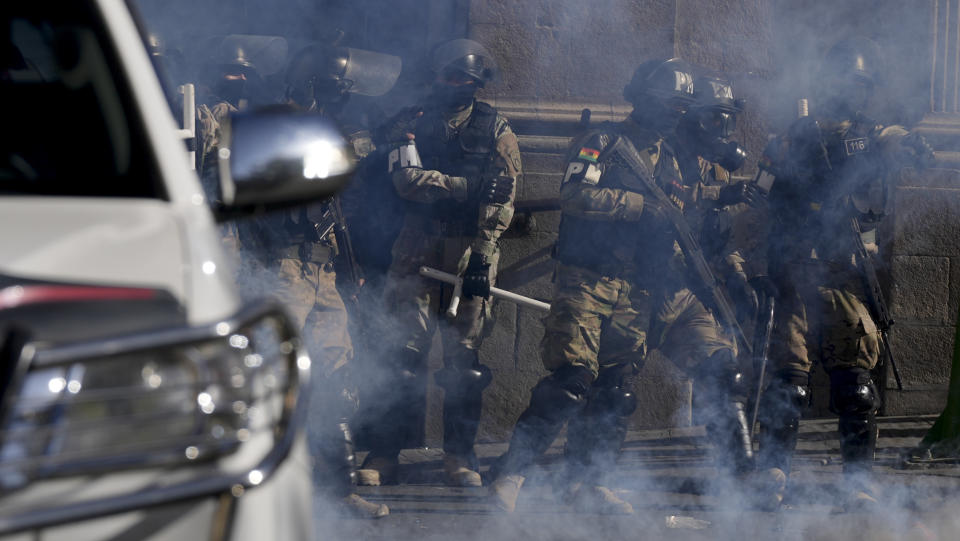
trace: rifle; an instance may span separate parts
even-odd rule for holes
[[[624,176],[624,181],[628,188],[651,195],[660,203],[664,213],[675,230],[678,242],[689,266],[702,286],[704,295],[699,295],[700,299],[712,309],[721,326],[733,335],[743,351],[752,355],[752,348],[745,336],[737,320],[729,299],[712,272],[694,235],[682,212],[670,199],[657,184],[649,166],[645,163],[632,143],[622,136],[617,136],[604,153],[617,155],[634,174]],[[638,183],[632,182],[634,178],[639,179]]]
[[[877,277],[876,270],[863,242],[862,231],[859,221],[856,217],[851,217],[850,223],[855,242],[856,254],[861,263],[862,269],[862,276],[870,310],[880,333],[880,345],[884,352],[884,357],[891,367],[897,386],[898,391],[903,391],[902,379],[891,348],[889,342],[889,330],[895,321],[891,318]]]
[[[327,202],[325,211],[320,222],[314,225],[319,239],[323,239],[333,231],[340,254],[346,258],[350,282],[356,287],[361,286],[364,279],[362,270],[356,259],[347,223],[343,213],[339,197],[332,197]]]

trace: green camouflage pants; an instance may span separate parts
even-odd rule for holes
[[[447,321],[440,327],[445,351],[458,347],[477,350],[492,326],[491,300],[476,297],[461,300],[456,318],[449,320],[444,315],[452,293],[452,287],[419,275],[420,266],[429,266],[446,272],[459,274],[465,270],[470,253],[468,249],[470,239],[458,237],[442,237],[404,230],[394,244],[392,264],[388,272],[384,295],[386,310],[394,317],[389,329],[385,329],[384,339],[405,348],[424,353],[428,351],[441,317]],[[492,284],[496,275],[499,254],[495,253],[490,259]]]
[[[544,320],[545,333],[541,343],[542,360],[547,370],[554,371],[566,365],[579,365],[596,374],[605,369],[630,363],[642,363],[648,348],[659,350],[682,369],[692,372],[706,359],[720,349],[734,349],[733,344],[720,329],[713,316],[687,288],[660,288],[650,291],[631,280],[610,277],[576,266],[558,264],[555,292],[550,312]]]
[[[293,258],[280,259],[277,274],[277,287],[274,294],[290,312],[301,329],[314,363],[314,368],[322,377],[327,377],[347,365],[353,356],[353,348],[347,325],[347,313],[343,302],[335,286],[336,276],[330,264],[303,261]]]
[[[775,320],[775,332],[771,345],[770,358],[775,364],[775,370],[780,372],[797,371],[809,373],[815,360],[819,359],[828,373],[838,369],[853,368],[874,369],[879,359],[879,332],[865,303],[863,286],[859,272],[852,264],[829,264],[812,259],[793,263],[775,276],[780,292]]]

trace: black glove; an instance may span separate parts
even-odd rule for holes
[[[741,182],[743,181],[723,186],[719,191],[718,202],[721,206],[726,206],[741,203],[746,203],[752,207],[756,207],[762,204],[764,197],[762,190],[754,182]]]
[[[414,139],[413,134],[416,126],[416,122],[423,114],[423,110],[418,107],[409,107],[404,109],[389,119],[374,131],[374,141],[379,144],[389,144],[404,143],[410,140]]]
[[[758,295],[763,298],[778,298],[779,294],[778,289],[771,278],[768,276],[763,275],[759,276],[755,276],[748,281],[750,285],[756,293]]]
[[[902,138],[901,145],[911,156],[917,169],[925,169],[932,166],[935,160],[933,148],[928,144],[922,135],[914,133],[910,133]]]
[[[469,260],[467,268],[463,277],[462,291],[463,297],[469,299],[477,296],[485,298],[489,298],[490,294],[490,281],[489,277],[490,265],[487,261],[486,257],[478,253],[472,253]]]
[[[759,302],[757,293],[750,284],[744,272],[733,272],[727,277],[726,286],[732,300],[740,313],[745,314],[752,317],[756,313],[759,308]]]
[[[480,188],[480,198],[481,202],[491,204],[504,204],[508,202],[513,191],[514,180],[511,176],[498,175],[487,180]]]

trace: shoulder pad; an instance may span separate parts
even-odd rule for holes
[[[499,113],[497,113],[495,122],[495,126],[494,133],[495,137],[499,139],[508,129],[511,129],[510,123],[506,117]]]

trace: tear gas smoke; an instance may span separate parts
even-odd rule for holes
[[[342,44],[400,55],[405,69],[395,89],[382,98],[353,100],[356,111],[381,110],[369,116],[382,118],[424,96],[431,81],[416,70],[433,42],[467,36],[491,48],[504,73],[482,94],[497,103],[515,101],[534,111],[513,122],[526,155],[523,198],[555,197],[563,164],[559,149],[571,134],[570,121],[550,123],[549,110],[579,110],[583,103],[605,103],[612,112],[625,108],[619,95],[636,66],[650,57],[678,55],[700,66],[726,73],[747,102],[738,133],[750,156],[740,175],[751,178],[769,134],[783,133],[796,117],[796,100],[807,97],[814,115],[823,83],[816,68],[828,47],[842,37],[861,34],[879,41],[887,61],[869,113],[882,124],[915,124],[929,108],[930,78],[929,56],[930,3],[905,2],[748,0],[733,2],[682,0],[535,0],[475,0],[467,2],[320,1],[234,2],[140,0],[148,28],[165,36],[175,82],[202,82],[210,51],[205,46],[208,36],[234,33],[283,35],[293,53],[309,42],[329,38],[337,26],[345,31]],[[599,538],[730,539],[955,539],[960,535],[955,478],[890,471],[896,449],[883,449],[882,472],[873,479],[840,479],[839,467],[807,461],[804,438],[796,462],[791,507],[774,516],[744,509],[752,490],[737,477],[718,475],[710,465],[716,452],[698,431],[696,438],[629,438],[619,466],[605,482],[639,510],[632,518],[569,514],[552,487],[559,468],[555,452],[528,476],[517,515],[489,515],[478,491],[430,492],[421,487],[381,489],[371,499],[401,505],[391,518],[371,524],[320,518],[317,537],[417,539],[584,539]],[[533,313],[500,304],[498,326],[483,347],[484,363],[496,367],[493,385],[486,391],[481,441],[504,441],[517,414],[526,406],[530,389],[543,374],[536,349],[543,327]],[[938,255],[940,232],[957,230],[956,205],[917,203],[917,191],[895,188],[879,208],[892,214],[880,228],[881,272],[907,280],[894,258]],[[499,282],[506,288],[550,300],[550,245],[556,238],[556,212],[538,215],[531,239],[505,239]],[[371,358],[383,359],[402,338],[389,312],[365,309],[352,377],[386,391],[392,387]],[[941,311],[928,318],[899,283],[893,286],[894,309],[905,315],[907,331],[916,332],[923,325],[951,326],[956,301],[923,297]],[[873,513],[834,514],[843,503],[844,483],[880,482],[881,509]],[[647,367],[644,408],[682,404],[655,394],[671,388],[683,394],[683,374]],[[274,274],[242,265],[238,276],[244,292],[256,297],[273,291]],[[255,85],[255,100],[266,104],[283,95],[282,77],[268,72]],[[690,425],[690,406],[664,415],[676,426]],[[829,399],[821,388],[815,392],[813,414],[826,415]],[[832,443],[820,452],[838,456],[835,433],[823,436]],[[909,332],[896,336],[895,346],[908,348]],[[333,512],[330,502],[318,498],[317,511]],[[443,508],[443,499],[458,500],[459,509]],[[375,282],[362,295],[381,295]],[[947,284],[941,296],[957,298]],[[942,210],[940,217],[926,212],[927,207]],[[932,275],[920,261],[916,271]],[[419,384],[428,385],[424,369]],[[709,410],[696,412],[709,420]],[[448,512],[453,519],[434,518]]]

